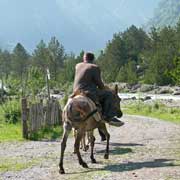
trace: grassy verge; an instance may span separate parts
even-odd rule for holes
[[[20,123],[14,124],[2,123],[1,121],[0,126],[0,142],[11,141],[19,141],[23,140],[22,135],[22,130],[21,125]]]
[[[135,102],[137,103],[126,104],[122,106],[123,110],[124,113],[132,115],[140,115],[152,117],[164,120],[170,121],[175,123],[179,123],[180,125],[180,108],[171,107],[167,107],[161,103],[155,102],[151,104],[147,104],[142,102]]]
[[[52,127],[44,128],[38,131],[31,134],[30,136],[30,140],[36,140],[34,141],[39,140],[45,139],[48,140],[54,140],[60,138],[63,132],[63,130],[62,126],[55,126],[57,127]]]
[[[20,101],[18,100],[11,100],[13,101],[8,101],[3,104],[0,105],[0,142],[11,141],[20,141],[24,140],[22,137],[22,132],[21,119],[20,121],[21,116]],[[40,130],[37,132],[31,134],[30,137],[31,140],[42,140],[40,139],[53,140],[59,138],[62,134],[62,127],[58,126],[56,127],[52,127],[44,128]]]
[[[23,141],[24,139],[22,137],[22,128],[20,123],[14,124],[2,123],[1,121],[0,126],[0,142],[13,141]],[[40,140],[44,139],[49,140],[54,140],[60,138],[63,132],[63,131],[62,127],[58,126],[57,127],[53,127],[47,128],[42,129],[30,135],[30,140]]]
[[[24,169],[29,168],[41,162],[40,161],[39,159],[34,160],[36,159],[32,159],[27,161],[22,161],[22,159],[18,158],[2,158],[2,161],[0,161],[0,172],[15,171],[20,171]]]

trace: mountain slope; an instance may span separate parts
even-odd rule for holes
[[[112,38],[113,33],[121,31],[125,29],[132,24],[139,26],[145,23],[152,16],[154,8],[157,4],[159,0],[139,0],[137,5],[137,0],[114,0],[110,1],[98,0],[72,0],[33,0],[29,1],[19,0],[0,0],[0,15],[1,19],[0,24],[0,45],[4,47],[13,47],[17,42],[21,42],[28,50],[33,50],[38,42],[43,39],[47,42],[51,36],[55,36],[60,40],[67,50],[71,51],[78,52],[82,49],[89,50],[95,50],[103,48],[108,40]]]
[[[155,26],[156,27],[161,27],[166,26],[168,25],[173,26],[177,23],[180,18],[180,1],[178,0],[162,0],[159,4],[157,9],[155,11],[154,17],[152,18],[148,24],[149,27]]]

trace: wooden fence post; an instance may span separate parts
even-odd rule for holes
[[[28,114],[27,110],[28,112],[27,105],[27,99],[26,98],[22,98],[21,102],[22,108],[22,132],[23,138],[28,139],[28,128],[27,123],[28,118]]]

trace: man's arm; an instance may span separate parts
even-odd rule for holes
[[[94,74],[94,79],[95,83],[99,89],[104,89],[104,84],[101,78],[101,72],[99,67],[97,67]]]

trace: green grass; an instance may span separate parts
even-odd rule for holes
[[[0,142],[13,141],[23,141],[24,139],[22,137],[22,128],[20,123],[16,124],[0,123]],[[54,140],[60,138],[63,132],[63,131],[62,127],[58,126],[56,127],[46,128],[42,129],[35,133],[32,133],[30,136],[30,140],[40,140],[44,139],[49,140]]]
[[[49,140],[54,140],[60,138],[63,132],[62,126],[55,126],[57,127],[52,127],[44,128],[38,131],[31,134],[30,136],[30,140],[40,140],[44,139]]]
[[[21,159],[17,158],[2,158],[2,161],[0,161],[0,172],[15,171],[19,171],[33,166],[39,163],[40,161],[38,159],[36,160],[33,159],[31,160],[26,161],[28,162],[24,161],[24,163]]]
[[[22,129],[20,117],[20,113],[16,116],[15,117],[17,111],[15,107],[19,105],[18,102],[20,101],[9,101],[1,105],[0,106],[0,142],[13,141],[20,141],[24,140],[22,137]],[[52,127],[44,128],[40,130],[37,132],[31,134],[30,136],[30,140],[40,140],[42,139],[53,140],[61,137],[62,133],[62,127],[58,126],[56,127]],[[6,116],[7,114],[11,116]],[[17,110],[19,108],[18,106]]]
[[[142,102],[138,102],[138,103],[129,104],[122,106],[123,110],[124,113],[132,115],[141,115],[156,118],[169,121],[176,123],[180,123],[180,108],[171,107],[167,107],[164,105],[157,102],[154,103],[150,105],[151,104],[146,104]]]
[[[16,124],[12,124],[4,123],[0,122],[0,142],[11,141],[21,141],[23,140],[22,135],[22,130],[21,125],[20,123]]]

